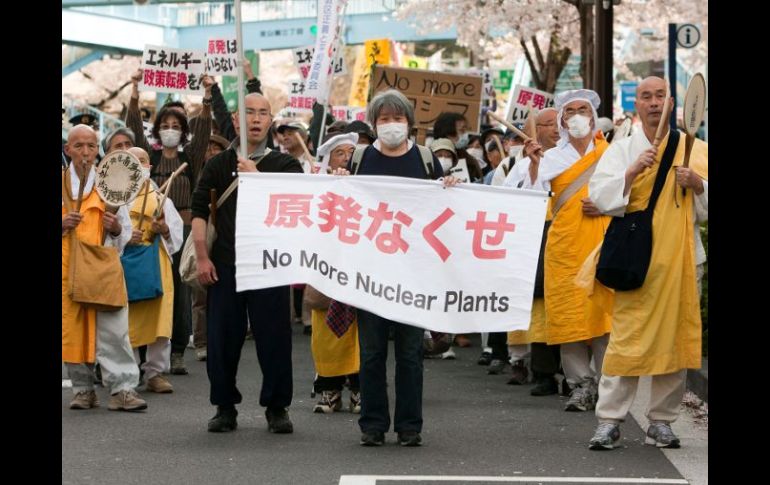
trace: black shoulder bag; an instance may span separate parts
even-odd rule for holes
[[[680,136],[678,131],[672,131],[662,158],[648,206],[645,210],[627,213],[622,217],[613,217],[604,238],[596,271],[596,279],[609,288],[621,291],[633,290],[642,287],[647,274],[651,258],[653,236],[652,231],[652,222],[654,209],[673,161],[679,141]]]

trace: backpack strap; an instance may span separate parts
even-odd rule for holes
[[[367,147],[356,147],[353,154],[351,161],[351,174],[356,175],[360,167],[361,162],[364,152]]]
[[[423,163],[426,171],[427,179],[435,179],[435,176],[433,164],[433,154],[431,150],[427,147],[421,145],[417,145]]]

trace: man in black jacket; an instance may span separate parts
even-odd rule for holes
[[[289,288],[285,286],[236,293],[235,276],[235,230],[237,189],[216,211],[216,231],[218,236],[209,255],[205,241],[206,227],[209,214],[209,191],[213,188],[219,198],[236,178],[234,172],[283,172],[302,173],[301,165],[292,156],[269,150],[266,146],[272,117],[269,101],[260,94],[252,93],[245,97],[248,159],[237,154],[240,140],[236,138],[228,149],[207,161],[193,196],[192,213],[192,235],[196,252],[199,282],[208,286],[207,310],[208,340],[207,371],[211,387],[210,400],[217,408],[217,414],[208,422],[208,431],[213,432],[233,431],[237,426],[235,405],[241,402],[242,397],[236,386],[236,375],[248,321],[250,323],[263,376],[260,405],[265,407],[269,431],[277,433],[290,433],[294,431],[287,410],[292,398],[291,334],[289,315]]]

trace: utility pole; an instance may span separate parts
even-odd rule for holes
[[[604,116],[612,118],[613,110],[613,12],[613,6],[619,4],[621,0],[597,0],[595,4],[595,40],[593,77],[594,81],[593,85],[601,100],[601,104],[598,112],[599,116]]]

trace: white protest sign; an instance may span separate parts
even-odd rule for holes
[[[186,49],[177,49],[150,45],[146,45],[143,53],[142,60],[143,77],[138,87],[140,91],[148,91],[203,95],[204,89],[200,79],[205,70],[204,52]]]
[[[305,282],[332,298],[392,320],[443,332],[456,333],[505,331],[529,328],[535,276],[548,200],[546,192],[465,184],[445,190],[440,182],[397,177],[312,175],[277,173],[242,173],[239,177],[235,238],[237,292]]]
[[[366,121],[366,108],[364,108],[353,106],[333,106],[331,113],[335,120],[339,120],[348,122],[357,121]]]
[[[311,66],[307,76],[307,95],[317,99],[320,103],[325,104],[329,95],[329,85],[332,75],[330,74],[335,47],[338,42],[339,27],[338,16],[339,10],[345,3],[341,0],[318,0],[317,37],[315,49],[312,55]]]
[[[236,76],[238,65],[236,40],[228,38],[215,38],[209,40],[206,55],[206,72],[211,75],[229,75]]]
[[[312,108],[316,98],[307,95],[306,90],[306,82],[302,80],[297,80],[295,81],[290,81],[288,85],[288,99],[286,107],[298,113],[303,113],[312,112]]]
[[[293,50],[293,60],[303,79],[307,79],[309,73],[311,68],[313,54],[315,50],[315,46],[305,46]],[[338,48],[338,44],[335,44],[335,47],[333,51],[334,56],[334,60],[332,68],[335,76],[340,75],[344,75],[348,73],[347,67],[344,61],[344,58],[341,52],[341,48]]]
[[[530,109],[533,105],[539,111],[545,108],[553,106],[554,98],[553,94],[533,88],[517,85],[516,86],[507,110],[506,119],[513,123],[523,123],[527,118]]]
[[[470,177],[469,172],[467,166],[467,162],[465,158],[461,158],[463,159],[459,159],[457,164],[449,169],[449,175],[452,175],[457,178],[462,182],[470,182]]]

